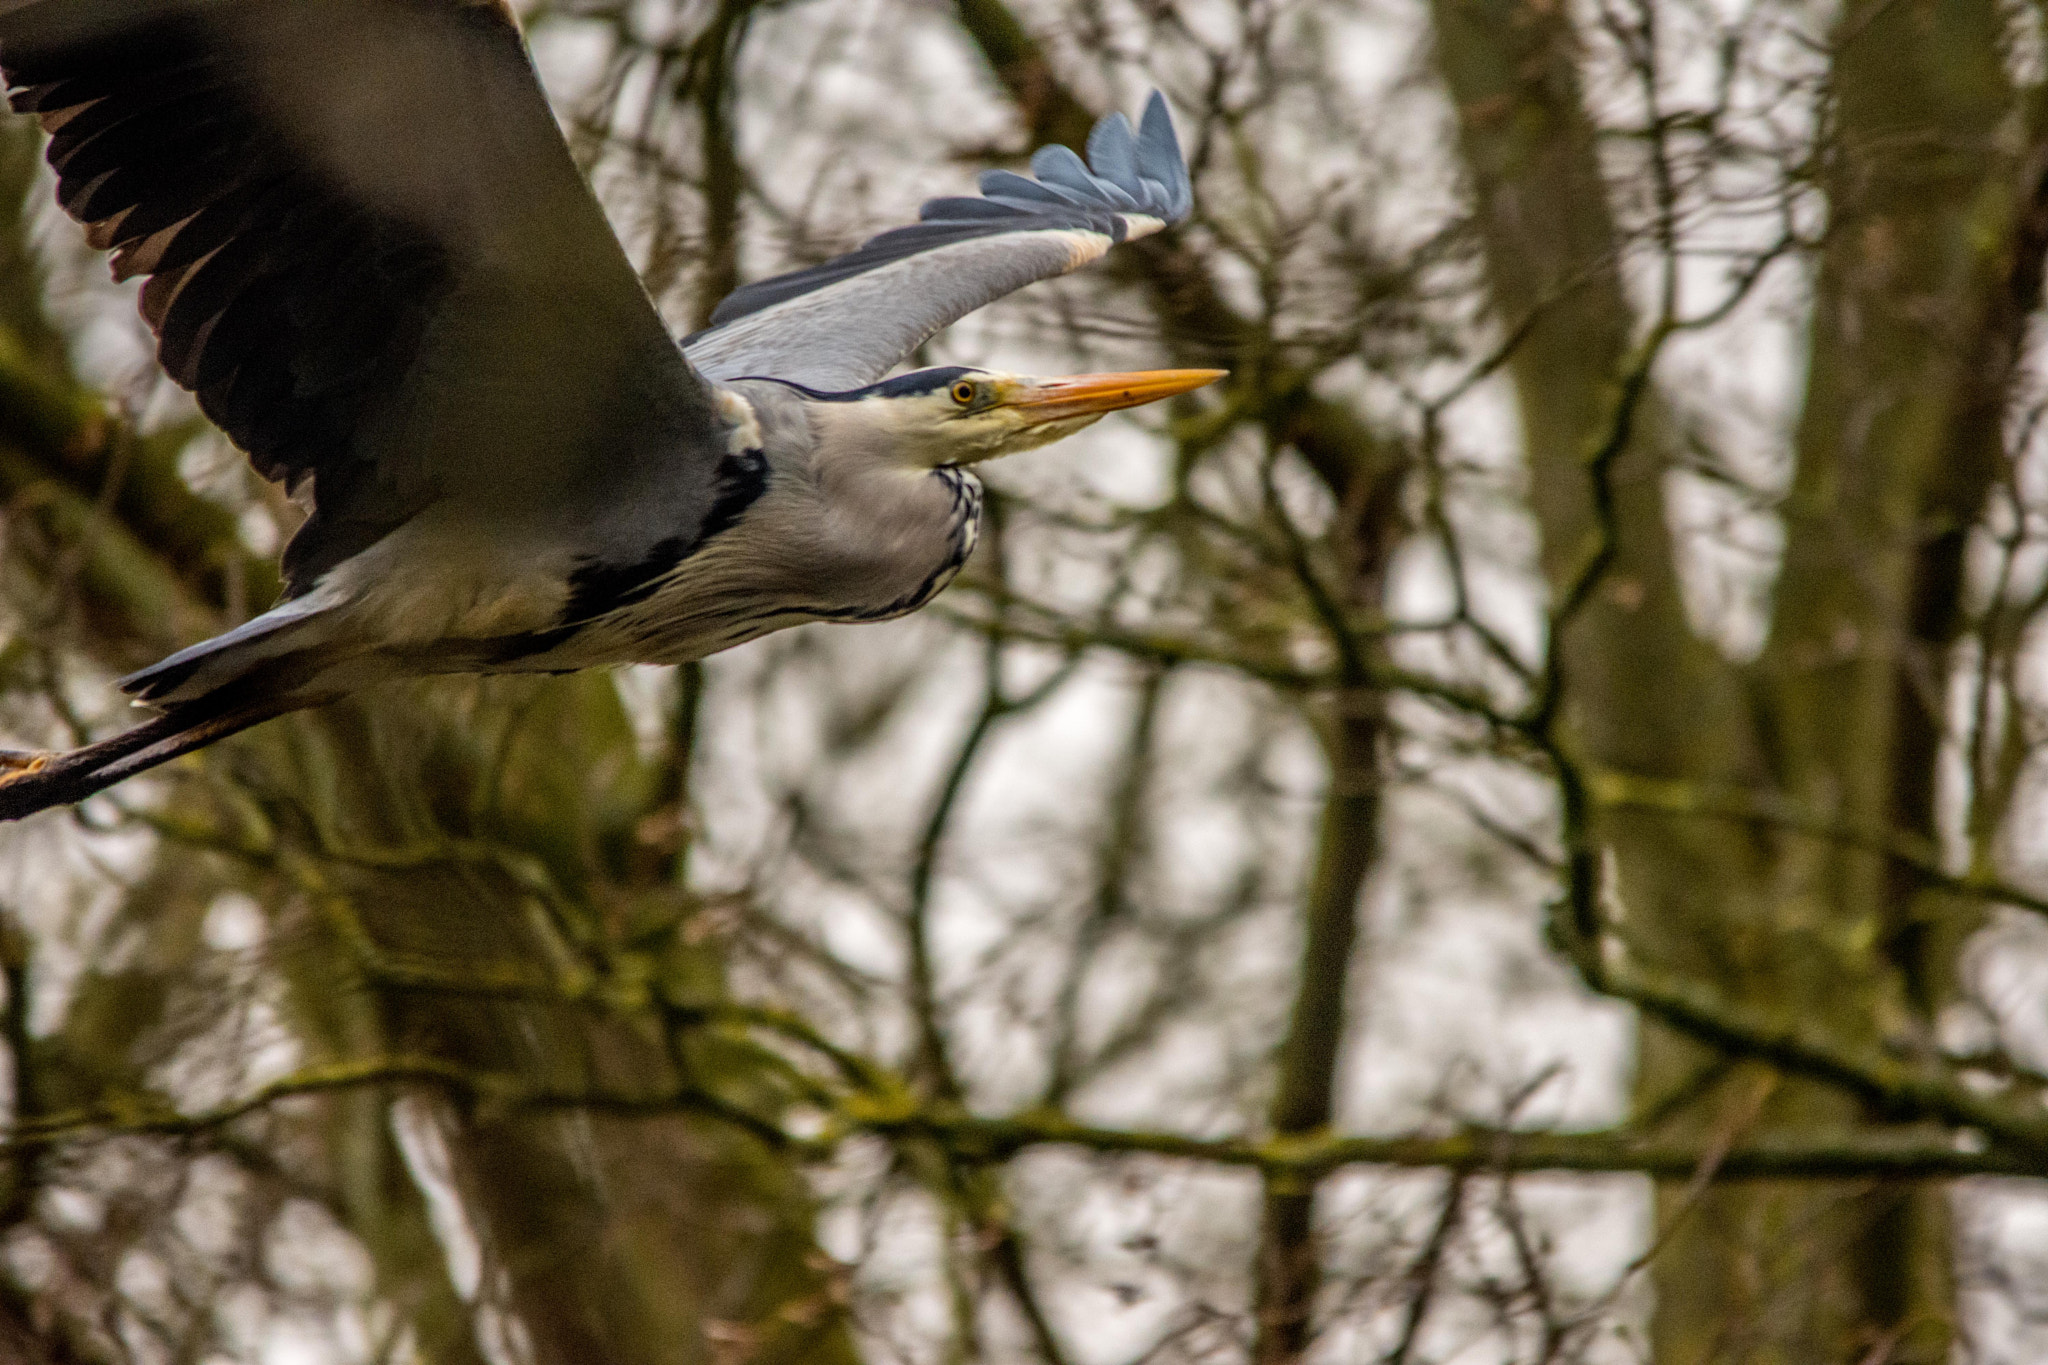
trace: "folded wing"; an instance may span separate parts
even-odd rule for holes
[[[484,534],[603,544],[618,553],[680,533],[709,508],[719,449],[710,392],[668,334],[564,145],[508,10],[491,0],[0,0],[0,69],[15,109],[36,114],[48,131],[61,204],[112,257],[117,277],[147,276],[141,303],[166,369],[269,478],[284,480],[313,510],[284,561],[291,594],[428,509],[474,521]]]
[[[1043,147],[1031,161],[1035,179],[1000,170],[981,176],[982,197],[944,197],[924,204],[918,223],[880,234],[852,252],[820,265],[742,287],[722,302],[707,329],[684,342],[690,359],[710,378],[772,377],[826,392],[854,389],[880,379],[938,330],[968,313],[1034,281],[1066,273],[1098,259],[1118,243],[1147,235],[1186,217],[1192,202],[1189,177],[1163,97],[1153,93],[1136,133],[1120,112],[1099,121],[1088,140],[1088,163],[1064,146]]]

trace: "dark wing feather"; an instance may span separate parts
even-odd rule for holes
[[[830,391],[858,387],[880,378],[941,327],[1026,284],[1080,267],[1122,242],[1183,220],[1193,206],[1189,176],[1162,96],[1153,93],[1136,134],[1120,112],[1099,121],[1088,142],[1089,164],[1063,145],[1041,148],[1031,160],[1036,180],[1006,171],[989,171],[981,177],[982,198],[946,197],[923,204],[918,223],[882,233],[854,251],[813,267],[741,287],[718,305],[709,328],[684,342],[692,361],[714,380],[756,374]]]
[[[112,257],[117,277],[148,276],[140,301],[167,370],[265,474],[312,498],[313,514],[285,555],[291,593],[428,508],[624,556],[689,528],[708,509],[720,447],[710,391],[675,347],[568,154],[508,10],[486,0],[0,0],[0,68],[14,108],[43,120],[62,205]]]

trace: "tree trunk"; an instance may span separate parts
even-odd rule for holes
[[[1737,669],[1689,633],[1662,504],[1662,419],[1654,403],[1617,475],[1620,556],[1600,598],[1565,643],[1573,732],[1592,761],[1631,772],[1705,782],[1771,781],[1849,821],[1930,833],[1946,647],[1959,627],[1962,543],[1993,470],[2012,338],[1989,325],[1996,301],[2011,289],[2015,175],[1992,137],[2014,102],[2000,64],[1996,6],[1956,3],[1861,6],[1844,18],[1835,68],[1838,118],[1827,177],[1832,227],[1821,265],[1788,544],[1769,648],[1755,669]],[[1578,77],[1579,52],[1566,10],[1519,0],[1436,0],[1437,64],[1455,99],[1497,314],[1507,328],[1534,319],[1511,364],[1551,583],[1574,564],[1591,515],[1582,463],[1635,326],[1613,264],[1619,246]],[[1915,888],[1880,857],[1720,827],[1606,813],[1599,830],[1614,853],[1630,951],[1718,987],[1731,998],[1822,1020],[1848,1042],[1872,1043],[1879,1018],[1930,1009],[1956,936],[1915,933]],[[1660,1220],[1683,1219],[1655,1263],[1657,1359],[1673,1365],[1711,1360],[1945,1359],[1950,1333],[1951,1277],[1941,1191],[1914,1186],[1850,1187],[1812,1183],[1716,1187],[1685,1210],[1676,1184],[1660,1188]],[[1637,1102],[1695,1136],[1840,1127],[1869,1117],[1838,1090],[1728,1070],[1704,1047],[1648,1024],[1640,1037]]]

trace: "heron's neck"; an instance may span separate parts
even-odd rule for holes
[[[981,507],[981,484],[971,473],[953,466],[934,467],[881,457],[876,453],[823,444],[813,455],[810,470],[823,516],[889,556],[899,555],[913,561],[965,536],[970,549]]]

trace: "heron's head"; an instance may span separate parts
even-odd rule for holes
[[[1170,370],[1041,378],[963,367],[943,367],[912,372],[847,394],[831,395],[824,423],[832,435],[869,448],[883,448],[894,458],[922,467],[971,464],[1047,444],[1086,427],[1111,411],[1145,404],[1202,387],[1224,376],[1227,371],[1206,369]]]

